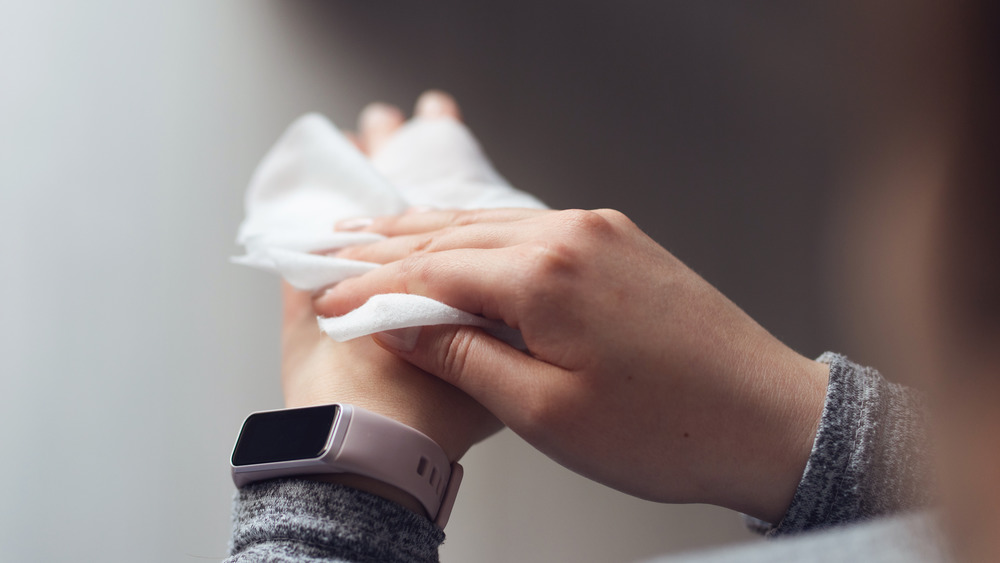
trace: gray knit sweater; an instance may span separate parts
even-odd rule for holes
[[[750,519],[750,526],[773,538],[796,538],[670,559],[695,563],[778,561],[850,562],[942,561],[939,539],[929,515],[906,513],[928,505],[922,414],[923,410],[916,392],[885,380],[874,370],[855,365],[842,356],[826,353],[819,359],[831,366],[825,407],[813,449],[792,504],[781,522],[774,526]],[[444,538],[443,532],[426,519],[390,501],[348,487],[304,480],[286,479],[251,484],[238,492],[234,505],[234,527],[229,562],[313,562],[438,561],[437,551]]]

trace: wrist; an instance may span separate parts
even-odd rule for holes
[[[333,403],[348,403],[394,420],[419,431],[430,438],[442,448],[450,462],[458,462],[469,448],[467,441],[462,438],[456,428],[447,426],[448,419],[440,410],[413,404],[418,401],[407,401],[401,397],[396,397],[394,393],[384,393],[377,395],[370,390],[341,389],[337,392],[323,395],[313,395],[297,401],[286,401],[286,408],[294,408]]]
[[[439,444],[451,462],[458,461],[472,445],[500,429],[502,425],[491,414],[461,391],[438,378],[424,372],[379,347],[370,339],[360,339],[346,343],[338,343],[324,337],[312,353],[296,362],[287,362],[283,371],[283,387],[286,408],[292,408],[333,403],[349,403],[392,419],[418,430]]]
[[[737,404],[731,406],[731,421],[739,421],[740,431],[734,433],[731,425],[724,440],[726,455],[706,468],[708,479],[704,490],[712,491],[709,502],[735,510],[773,524],[780,522],[792,502],[810,456],[825,402],[829,370],[828,366],[799,355],[786,348],[782,350],[762,351],[743,376],[745,383],[744,391],[737,397]]]
[[[786,376],[779,381],[780,385],[775,388],[775,395],[780,398],[780,404],[775,408],[771,430],[767,435],[772,447],[762,449],[763,458],[762,473],[750,481],[753,485],[753,501],[746,513],[771,523],[776,524],[781,521],[791,504],[810,457],[825,403],[827,385],[829,377],[829,366],[797,355],[796,361],[791,362]]]

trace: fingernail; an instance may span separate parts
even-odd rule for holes
[[[442,118],[446,117],[457,118],[459,113],[457,104],[452,96],[446,93],[434,90],[423,93],[418,100],[415,112],[418,116],[426,118]]]
[[[409,327],[379,332],[373,335],[374,338],[386,346],[404,352],[409,352],[414,349],[422,327]]]
[[[410,207],[403,213],[407,215],[412,214],[418,214],[430,212],[435,210],[435,208],[431,206],[427,205],[419,205]]]
[[[379,129],[397,122],[401,122],[403,118],[401,110],[395,106],[380,102],[375,102],[367,105],[362,111],[359,116],[359,125],[361,130]]]
[[[373,218],[352,218],[337,223],[335,227],[336,231],[357,231],[365,228],[373,224]]]

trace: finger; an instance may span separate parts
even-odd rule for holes
[[[536,359],[515,349],[477,328],[464,326],[429,326],[419,328],[420,334],[416,339],[400,339],[384,333],[373,335],[375,342],[403,359],[464,391],[492,412],[496,417],[516,431],[526,427],[547,397],[546,389],[552,389],[554,381],[566,373],[561,369]]]
[[[356,219],[345,220],[337,224],[336,229],[343,231],[360,230],[379,233],[388,236],[395,236],[422,233],[439,230],[451,226],[459,226],[490,222],[509,222],[541,216],[553,212],[549,210],[522,208],[495,208],[493,209],[465,210],[434,210],[417,213],[381,217],[361,222]]]
[[[461,115],[459,107],[457,103],[453,97],[445,92],[438,90],[428,90],[421,95],[417,101],[414,113],[416,117],[435,119],[442,118],[450,118],[461,121]]]
[[[405,293],[425,296],[473,314],[480,314],[493,319],[502,319],[510,325],[516,327],[513,307],[519,302],[512,293],[516,284],[517,270],[510,265],[517,263],[513,255],[518,247],[491,250],[463,249],[426,254],[418,254],[383,266],[357,277],[345,280],[330,288],[314,300],[313,305],[318,314],[330,317],[343,315],[361,306],[373,295],[392,293]]]
[[[438,252],[463,248],[496,249],[523,243],[531,237],[532,229],[519,223],[484,223],[461,227],[450,227],[432,232],[392,237],[381,241],[344,248],[336,253],[335,257],[381,264],[387,264],[417,253]]]
[[[363,151],[370,156],[374,155],[379,149],[383,147],[404,122],[404,117],[400,109],[394,106],[382,103],[372,103],[365,107],[359,116],[358,123],[358,134]]]
[[[352,131],[348,130],[341,131],[347,139],[360,151],[364,153],[365,149],[360,139],[357,134]]]

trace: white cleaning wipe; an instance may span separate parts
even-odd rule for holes
[[[245,197],[246,216],[238,231],[237,242],[245,246],[246,255],[232,258],[233,262],[280,274],[288,283],[301,290],[317,290],[380,267],[376,264],[327,256],[323,252],[381,240],[385,237],[374,233],[333,232],[333,225],[341,219],[397,214],[414,205],[463,209],[498,207],[546,208],[537,198],[511,187],[494,169],[467,128],[453,119],[414,119],[402,127],[372,161],[367,158],[323,116],[310,113],[296,120],[267,154],[254,173]],[[524,347],[519,333],[503,324],[464,312],[426,297],[403,294],[376,295],[359,308],[338,318],[319,318],[321,329],[339,342],[391,329],[446,324],[475,325],[519,347]]]
[[[344,341],[382,331],[419,326],[446,325],[468,325],[478,327],[520,349],[524,349],[524,344],[519,331],[511,328],[499,321],[488,319],[459,310],[432,299],[418,295],[402,294],[381,294],[373,296],[362,306],[340,317],[318,318],[320,329],[336,340]]]
[[[254,253],[231,259],[234,263],[256,267],[263,270],[280,273],[289,284],[299,290],[316,290],[365,273],[380,266],[373,263],[287,250],[275,247],[261,249]]]
[[[367,158],[323,116],[316,114],[307,114],[293,122],[255,170],[246,194],[245,203],[246,216],[240,227],[237,240],[242,244],[252,237],[292,231],[330,232],[335,221],[348,217],[360,217],[403,212],[409,205],[386,179],[374,170]]]
[[[528,194],[515,189],[495,171],[470,131],[458,121],[451,119],[421,119],[417,118],[400,128],[372,160],[374,168],[393,183],[410,205],[422,205],[434,207],[468,209],[507,207],[545,208],[544,204]]]

